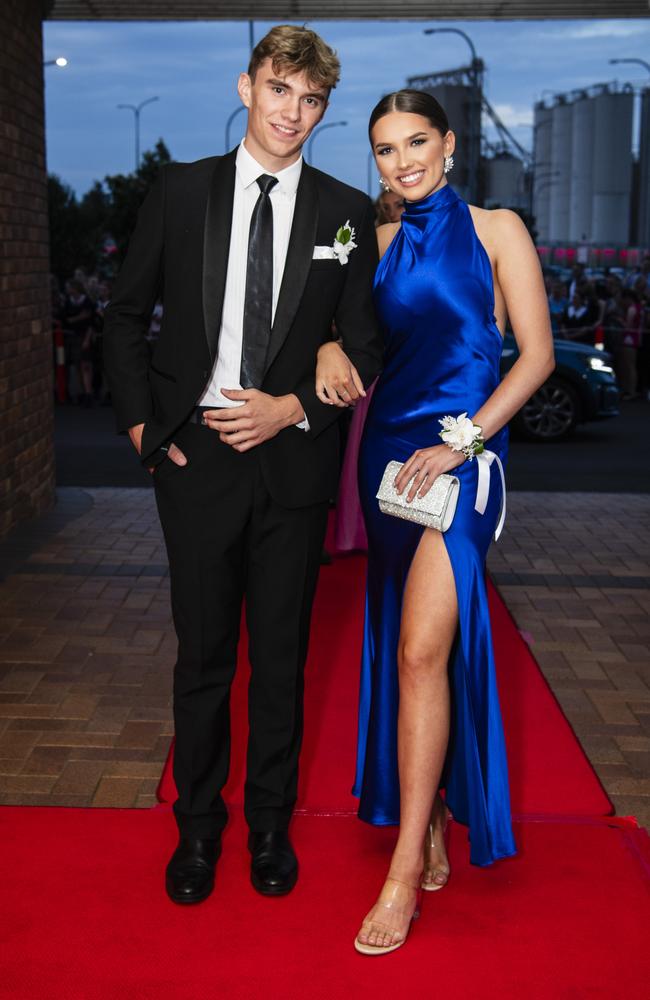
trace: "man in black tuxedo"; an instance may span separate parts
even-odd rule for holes
[[[210,894],[227,814],[221,793],[229,768],[229,694],[236,663],[241,607],[245,595],[251,670],[245,807],[255,889],[269,896],[287,893],[297,881],[297,863],[287,832],[296,798],[303,711],[303,670],[329,500],[335,493],[338,470],[338,408],[319,401],[314,390],[318,347],[330,339],[333,320],[347,353],[366,385],[380,372],[381,346],[370,291],[377,257],[371,202],[364,194],[304,164],[300,149],[322,117],[340,69],[336,55],[315,33],[298,26],[274,27],[254,50],[248,72],[241,74],[237,88],[248,113],[247,133],[241,146],[225,156],[166,166],[145,200],[105,319],[105,364],[120,430],[128,433],[154,479],[156,498],[169,556],[172,608],[179,647],[174,679],[176,818],[181,838],[167,869],[167,892],[176,903],[199,902]],[[150,361],[145,340],[151,312],[158,296],[165,302],[161,332]]]

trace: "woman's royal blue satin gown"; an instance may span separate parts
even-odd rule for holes
[[[493,279],[489,258],[478,238],[467,206],[448,184],[420,201],[407,204],[399,229],[378,267],[374,287],[375,303],[386,341],[385,365],[371,401],[360,450],[359,485],[369,542],[367,595],[361,677],[357,769],[354,793],[360,798],[359,817],[373,824],[398,824],[400,803],[397,751],[398,680],[397,657],[402,597],[410,565],[424,530],[421,526],[381,513],[375,496],[386,465],[390,460],[406,461],[416,449],[441,444],[439,418],[466,412],[472,417],[498,386],[502,338],[495,321]],[[450,740],[441,783],[454,819],[469,827],[471,863],[484,866],[516,852],[511,826],[506,753],[497,691],[485,578],[485,560],[502,504],[502,485],[496,462],[489,467],[489,497],[484,514],[475,510],[479,463],[472,459],[452,471],[460,480],[459,500],[452,525],[443,536],[453,572],[458,600],[459,626],[449,665],[452,706]],[[504,461],[507,450],[506,427],[485,444]]]

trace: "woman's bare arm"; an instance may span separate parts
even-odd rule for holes
[[[507,311],[519,351],[519,358],[499,385],[477,412],[469,415],[482,429],[484,440],[488,440],[512,418],[554,369],[553,342],[546,293],[536,250],[520,218],[508,209],[479,213],[477,231],[490,257],[495,275],[495,297],[499,302],[501,313]],[[402,467],[395,482],[400,493],[411,483],[407,499],[425,495],[439,474],[450,471],[465,461],[464,454],[452,451],[447,445],[432,443],[431,447],[417,450]]]
[[[519,352],[519,357],[498,387],[473,417],[474,422],[482,426],[484,438],[488,439],[507,423],[543,383],[555,367],[552,333],[546,292],[536,249],[520,217],[510,210],[495,210],[489,213],[489,244],[487,248],[492,260],[496,281],[503,297]]]

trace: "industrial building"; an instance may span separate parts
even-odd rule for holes
[[[633,223],[632,240],[638,245],[650,248],[650,88],[645,88],[641,93],[639,158],[637,164],[635,189],[637,194],[638,209],[633,215]]]
[[[634,238],[641,243],[648,241],[647,220],[645,240],[636,219],[640,205],[633,205],[633,129],[634,91],[630,85],[600,84],[586,89],[557,95],[550,104],[539,102],[534,109],[533,211],[540,241],[557,242],[626,245]],[[648,159],[650,152],[650,102],[647,91],[644,99],[646,138],[641,140],[641,165],[646,172],[644,210],[647,218],[649,208]]]

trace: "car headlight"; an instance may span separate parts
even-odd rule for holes
[[[587,366],[592,370],[612,374],[614,370],[603,358],[595,355],[587,357]]]

